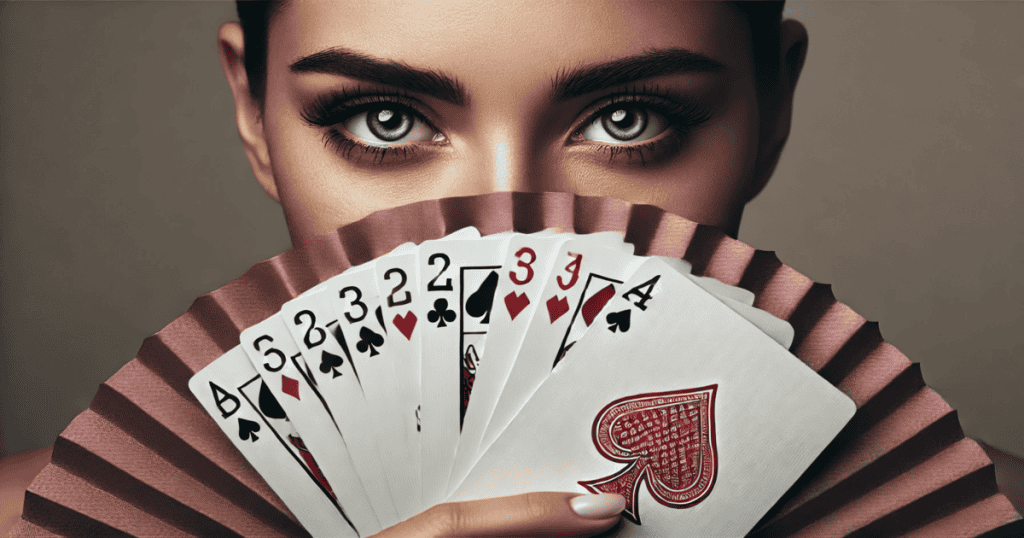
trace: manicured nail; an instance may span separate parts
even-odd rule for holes
[[[610,517],[620,513],[624,509],[626,501],[623,496],[616,494],[598,494],[594,495],[581,495],[571,499],[570,503],[573,510],[582,517],[589,519],[602,519]]]

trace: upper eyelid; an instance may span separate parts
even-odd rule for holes
[[[596,101],[583,110],[585,111],[580,115],[581,119],[572,127],[571,132],[574,136],[580,133],[586,127],[596,120],[600,113],[613,105],[623,103],[637,103],[649,106],[656,106],[659,104],[670,106],[668,100],[663,97],[647,94],[629,94],[622,93],[603,97]]]
[[[353,109],[376,103],[384,104],[393,103],[408,109],[422,119],[433,129],[439,131],[432,116],[436,116],[430,108],[421,102],[402,93],[397,93],[383,89],[366,91],[358,87],[351,95],[346,89],[317,97],[302,110],[301,117],[312,125],[327,127],[339,124],[360,111],[351,111]],[[344,117],[329,117],[335,115],[343,111]]]
[[[365,89],[358,87],[353,90],[343,89],[319,96],[302,113],[303,118],[312,125],[324,127],[338,125],[360,111],[349,113],[353,109],[376,103],[394,103],[408,109],[422,119],[431,129],[444,134],[437,126],[436,115],[430,107],[405,93],[383,88]],[[581,112],[569,131],[569,137],[576,137],[597,118],[601,111],[617,103],[638,103],[653,107],[660,113],[666,113],[666,110],[657,110],[659,104],[669,108],[676,106],[705,108],[683,97],[683,102],[673,102],[682,99],[669,92],[662,92],[657,85],[650,88],[645,84],[641,87],[621,88],[614,93],[597,98]],[[322,117],[314,119],[309,112],[309,108],[318,108],[327,115],[337,114],[333,109],[344,109],[345,116],[341,118]]]

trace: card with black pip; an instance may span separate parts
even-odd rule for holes
[[[424,310],[419,317],[425,321],[421,338],[421,391],[422,397],[421,420],[422,428],[421,443],[423,500],[426,507],[435,504],[442,499],[458,441],[462,416],[464,379],[483,359],[476,345],[482,340],[491,317],[491,302],[500,276],[497,272],[503,263],[508,245],[513,235],[501,235],[472,240],[445,240],[427,241],[420,245],[418,262],[421,304]]]
[[[375,451],[361,453],[356,444],[349,446],[348,438],[366,437],[362,430],[346,431],[344,437],[339,428],[345,429],[348,424],[344,420],[353,410],[335,408],[330,412],[311,385],[311,370],[304,370],[301,361],[302,355],[279,313],[241,332],[240,338],[242,347],[272,393],[287,414],[334,489],[341,505],[362,536],[365,529],[378,525],[383,528],[393,525],[398,519],[385,481],[381,480],[382,466]]]
[[[339,503],[335,492],[284,411],[240,346],[236,346],[195,375],[189,381],[190,390],[250,465],[256,470],[312,536],[359,536]],[[372,530],[377,523],[371,518],[365,518],[363,529]]]

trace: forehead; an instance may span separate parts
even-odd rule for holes
[[[270,61],[286,63],[332,47],[343,47],[376,57],[458,74],[460,78],[496,80],[528,77],[531,72],[550,77],[553,71],[640,53],[651,48],[681,47],[721,61],[728,66],[749,59],[750,41],[742,16],[726,2],[697,2],[637,0],[580,0],[560,2],[545,0],[436,0],[350,1],[299,0],[288,3],[273,21],[270,31]]]

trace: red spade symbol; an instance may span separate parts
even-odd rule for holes
[[[514,320],[517,315],[530,304],[530,301],[526,294],[517,294],[514,290],[504,297],[504,302],[512,320]]]
[[[582,315],[585,322],[588,327],[590,326],[603,307],[614,295],[614,287],[610,284],[596,293],[583,304],[582,311]]]
[[[626,497],[625,517],[640,525],[639,496],[642,483],[646,483],[648,492],[659,503],[670,508],[681,509],[693,506],[705,499],[714,486],[718,468],[715,428],[714,405],[717,388],[717,384],[698,388],[630,396],[611,402],[598,413],[592,428],[592,439],[599,453],[610,461],[628,464],[617,473],[600,479],[577,482],[592,493],[615,493]]]
[[[568,299],[564,297],[560,298],[556,295],[550,298],[546,303],[547,309],[549,313],[550,322],[553,323],[569,310]]]
[[[392,321],[396,328],[409,340],[411,340],[411,336],[416,325],[417,318],[413,312],[409,311],[404,317],[396,314]]]

